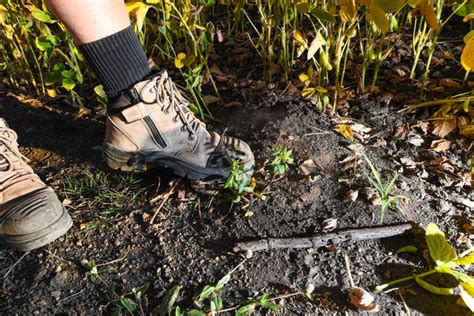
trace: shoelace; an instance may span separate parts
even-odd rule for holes
[[[155,86],[157,95],[157,99],[163,106],[162,111],[167,115],[172,108],[176,112],[176,116],[173,120],[176,122],[179,117],[183,125],[181,129],[183,131],[187,130],[189,134],[189,139],[193,140],[195,136],[195,132],[200,126],[205,124],[200,121],[194,115],[188,108],[189,102],[181,93],[165,71],[157,81]],[[167,97],[170,99],[166,102]]]
[[[13,144],[16,140],[16,134],[13,130],[6,128],[0,128],[0,172],[5,172],[6,175],[2,180],[0,176],[0,181],[4,181],[0,185],[0,189],[5,188],[31,177],[34,176],[27,168],[18,168],[14,170],[13,162],[6,153],[9,152],[21,160],[29,161],[25,156],[20,153],[18,149]]]

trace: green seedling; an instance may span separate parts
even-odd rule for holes
[[[255,186],[252,180],[253,179],[249,170],[245,170],[244,166],[241,162],[237,160],[233,160],[229,169],[229,175],[225,183],[224,187],[230,190],[233,194],[232,203],[239,203],[243,198],[246,199],[244,195],[249,195],[254,193],[254,188]]]
[[[381,177],[380,171],[376,168],[372,162],[364,152],[360,152],[360,153],[369,166],[372,174],[372,176],[366,174],[367,178],[373,187],[377,190],[380,195],[381,201],[380,224],[382,224],[384,219],[385,214],[387,209],[391,206],[403,213],[403,211],[398,204],[398,201],[401,199],[408,203],[408,198],[403,195],[393,195],[391,191],[400,173],[395,172],[391,179],[384,184]]]
[[[292,156],[292,150],[280,145],[273,148],[271,155],[273,159],[266,165],[266,169],[274,176],[282,176],[288,172],[290,165],[294,164],[294,160]]]
[[[440,295],[455,295],[459,294],[471,311],[474,311],[474,278],[464,273],[462,266],[474,264],[474,252],[470,248],[470,254],[466,252],[459,258],[451,245],[447,241],[443,232],[433,223],[428,223],[425,235],[430,255],[435,264],[434,268],[428,271],[399,279],[380,285],[375,288],[375,292],[379,292],[398,283],[409,281],[414,279],[418,285],[432,293]],[[460,284],[454,288],[444,288],[436,286],[424,280],[422,278],[435,273],[449,274],[454,277]]]
[[[114,315],[121,315],[123,310],[131,314],[135,314],[138,312],[139,315],[145,315],[142,304],[146,303],[146,298],[144,295],[148,289],[149,284],[147,283],[137,288],[133,288],[131,292],[127,292],[123,294],[119,294],[116,292],[116,288],[114,284],[111,287],[108,296],[108,301],[107,306],[110,305],[114,307]]]
[[[113,268],[109,267],[104,267],[103,269],[99,269],[97,265],[96,265],[94,261],[90,261],[86,259],[85,259],[81,261],[82,266],[88,270],[85,274],[88,279],[94,284],[98,284],[102,283],[107,284],[107,282],[99,275],[102,273],[106,272],[108,273],[113,271]]]

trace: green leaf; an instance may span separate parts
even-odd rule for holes
[[[120,300],[120,304],[129,312],[133,312],[137,309],[138,305],[138,304],[129,298],[123,297]]]
[[[453,270],[445,266],[438,266],[440,267],[436,267],[436,269],[438,272],[445,273],[449,274],[453,276],[462,282],[468,284],[473,287],[474,287],[474,278],[465,274],[464,273]]]
[[[60,76],[55,72],[49,72],[51,73],[47,73],[45,77],[45,85],[48,86],[54,85],[56,83],[61,80]]]
[[[426,230],[426,235],[425,235],[429,250],[432,258],[435,262],[437,266],[448,265],[452,260],[458,258],[454,250],[450,244],[446,241],[445,234],[433,223],[428,223]]]
[[[35,40],[35,44],[37,48],[41,51],[47,51],[52,49],[53,47],[53,46],[50,41],[43,39],[39,37],[38,36]]]
[[[206,316],[206,312],[205,314],[204,312],[200,310],[193,309],[186,312],[186,314],[188,316]]]
[[[207,284],[199,294],[198,296],[198,300],[202,300],[208,298],[211,294],[215,292],[215,287],[208,285]]]
[[[96,95],[97,95],[101,98],[103,99],[107,99],[107,97],[103,87],[103,85],[98,85],[94,87],[94,91]]]
[[[61,41],[59,37],[55,35],[49,35],[45,38],[54,46],[56,46],[60,45]]]
[[[61,72],[61,76],[64,78],[69,79],[73,79],[75,76],[75,72],[71,70],[64,70]]]
[[[218,281],[217,286],[216,284],[215,290],[219,290],[223,288],[230,280],[231,278],[229,274],[226,275]]]
[[[273,311],[278,311],[280,307],[278,304],[268,301],[264,303],[262,303],[262,307],[269,309]]]
[[[303,14],[309,12],[310,7],[310,3],[306,2],[298,2],[296,5],[296,9],[298,13],[302,13]]]
[[[55,22],[52,18],[52,17],[49,13],[42,10],[38,8],[33,5],[26,5],[26,6],[31,13],[34,18],[42,22],[47,23],[51,23]]]
[[[53,70],[56,72],[60,72],[65,69],[65,64],[63,63],[57,63],[53,66]]]
[[[247,315],[253,312],[255,309],[256,304],[254,303],[252,303],[241,307],[236,311],[236,315],[240,316],[241,315]]]
[[[74,89],[76,82],[74,80],[67,78],[63,78],[62,83],[62,87],[69,91]]]
[[[321,20],[326,22],[333,23],[335,22],[335,17],[329,12],[322,8],[316,8],[311,11],[311,13],[312,15],[317,18]]]

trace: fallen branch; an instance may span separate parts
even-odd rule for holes
[[[373,239],[378,239],[390,237],[407,233],[412,229],[412,225],[408,223],[391,226],[387,226],[355,229],[342,231],[309,237],[295,238],[270,238],[247,242],[243,242],[237,243],[233,249],[234,252],[249,251],[258,251],[274,249],[296,249],[317,248],[331,244],[338,244],[347,241],[357,241]]]

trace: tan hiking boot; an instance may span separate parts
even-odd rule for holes
[[[176,175],[195,180],[219,180],[227,178],[229,172],[228,168],[234,158],[243,162],[245,168],[251,172],[254,164],[254,156],[249,146],[244,142],[238,139],[207,131],[205,124],[198,120],[188,108],[189,103],[181,94],[166,72],[163,72],[150,78],[138,83],[119,97],[112,108],[121,108],[115,113],[109,113],[107,120],[107,127],[103,150],[104,157],[109,166],[114,169],[144,171],[155,165],[172,169]]]
[[[4,120],[0,118],[0,240],[8,246],[25,251],[31,250],[45,245],[65,234],[72,225],[72,220],[51,188],[45,185],[26,163],[26,158],[18,151],[17,134],[10,129]]]

